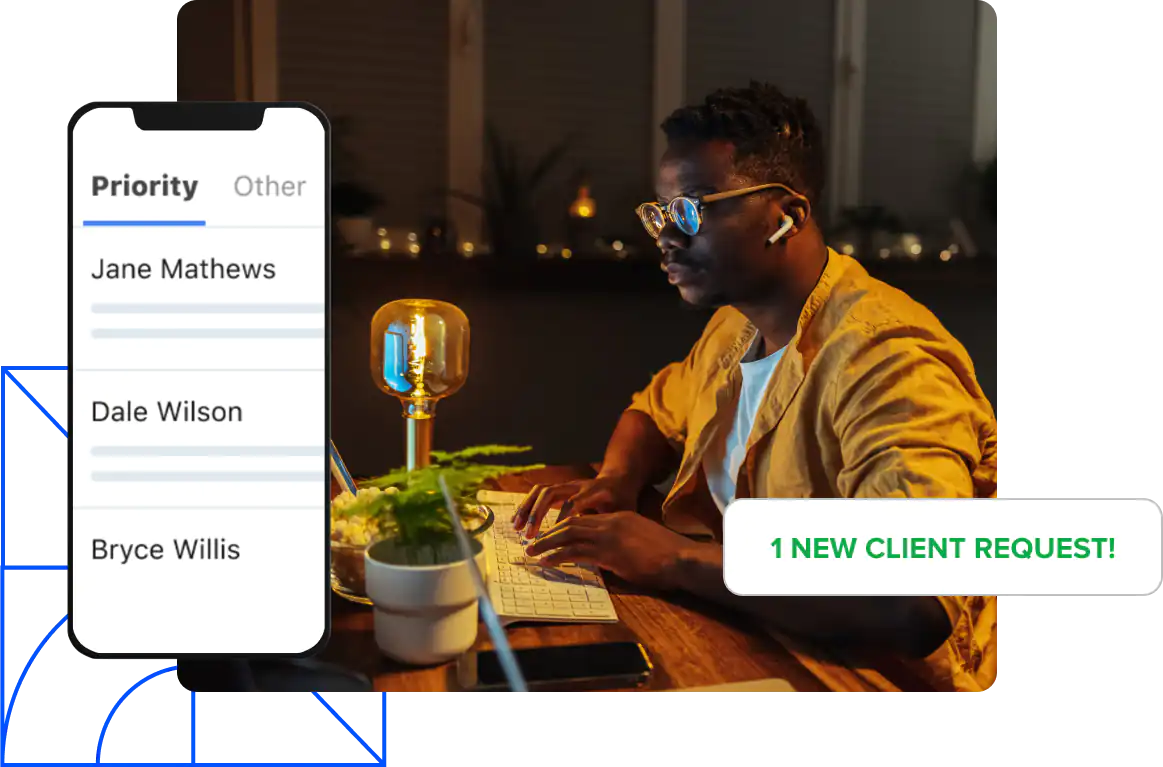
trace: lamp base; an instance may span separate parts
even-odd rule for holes
[[[424,468],[430,465],[434,421],[433,417],[421,418],[406,417],[406,467],[408,471]]]

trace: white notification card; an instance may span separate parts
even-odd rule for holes
[[[1163,577],[1163,514],[1151,500],[887,499],[740,499],[727,506],[724,522],[724,583],[736,595],[1145,595],[1157,590]]]
[[[109,105],[81,109],[70,127],[71,184],[69,417],[70,459],[69,634],[78,650],[99,657],[304,655],[326,639],[328,619],[327,311],[328,305],[328,132],[325,118],[311,106],[231,104]]]

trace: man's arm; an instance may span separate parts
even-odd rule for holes
[[[704,332],[684,360],[667,365],[654,376],[645,389],[637,392],[620,418],[608,445],[598,478],[551,485],[536,485],[518,507],[512,522],[531,539],[539,532],[543,520],[554,505],[561,503],[560,519],[582,512],[606,512],[635,509],[642,489],[665,478],[680,457],[686,436],[687,420],[700,384],[701,355],[709,337],[722,328],[725,321],[734,315],[723,308],[710,319]]]
[[[839,440],[843,467],[835,480],[840,497],[921,497],[940,498],[975,497],[973,471],[983,460],[983,434],[991,431],[992,415],[977,385],[968,359],[952,339],[935,338],[920,329],[867,334],[833,384],[828,406],[834,431]]]
[[[974,497],[972,469],[981,458],[979,435],[987,415],[973,393],[977,389],[967,359],[946,339],[935,338],[921,330],[914,334],[893,330],[882,338],[870,332],[849,359],[832,386],[831,419],[840,444],[843,466],[836,483],[841,497]],[[739,597],[727,591],[722,578],[722,547],[715,545],[696,545],[678,554],[674,568],[675,586],[756,615],[793,633],[813,639],[883,647],[921,658],[938,648],[952,630],[949,616],[939,598],[926,596],[882,597]]]
[[[676,468],[686,437],[688,419],[702,383],[700,371],[704,352],[710,338],[721,331],[730,319],[739,315],[727,308],[718,311],[709,321],[702,335],[682,361],[671,363],[654,375],[648,386],[634,395],[630,404],[621,417],[607,448],[599,476],[623,478],[638,492],[647,486],[661,481]]]
[[[952,629],[946,610],[935,597],[918,596],[890,597],[740,597],[728,591],[723,582],[722,547],[717,544],[693,544],[679,554],[673,569],[672,583],[675,588],[690,592],[737,610],[751,614],[791,634],[830,644],[882,649],[912,657],[921,658],[933,653],[948,637]]]

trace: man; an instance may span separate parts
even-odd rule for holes
[[[918,659],[934,684],[954,689],[984,689],[995,678],[995,597],[736,597],[723,586],[721,544],[694,541],[670,528],[698,523],[719,537],[722,510],[735,497],[987,497],[996,495],[996,420],[965,351],[930,312],[896,289],[871,278],[857,262],[828,248],[812,212],[821,198],[825,175],[821,130],[804,101],[787,97],[774,87],[753,83],[749,88],[720,90],[698,105],[677,110],[662,125],[669,142],[657,178],[657,201],[638,208],[643,224],[657,240],[663,268],[686,302],[719,308],[686,359],[661,370],[620,417],[596,479],[536,488],[519,508],[514,524],[532,539],[549,509],[561,502],[563,522],[527,548],[544,563],[592,562],[631,582],[657,588],[689,591],[757,616],[792,634],[821,642],[884,650]],[[641,491],[678,471],[662,509],[665,526],[635,512]]]

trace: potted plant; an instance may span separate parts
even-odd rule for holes
[[[332,539],[333,585],[341,594],[374,605],[376,643],[387,656],[406,663],[423,664],[442,662],[466,650],[475,641],[477,626],[477,596],[467,561],[459,549],[437,479],[442,475],[456,498],[462,519],[476,550],[472,563],[486,576],[482,536],[494,522],[491,511],[477,503],[476,494],[486,479],[540,467],[477,463],[478,458],[524,452],[526,447],[487,445],[452,452],[432,451],[432,466],[410,472],[403,468],[364,483],[355,496],[345,492],[332,501]]]
[[[380,199],[375,193],[355,182],[340,182],[332,186],[332,209],[338,230],[344,241],[355,253],[366,253],[376,250],[378,245],[372,212],[380,205]]]
[[[449,191],[450,195],[480,208],[483,214],[486,233],[492,253],[529,260],[536,259],[536,248],[541,239],[537,207],[542,186],[550,172],[560,163],[567,151],[567,142],[561,142],[549,148],[527,169],[518,156],[516,145],[503,140],[493,126],[489,126],[486,131],[488,156],[486,169],[482,181],[483,195],[477,195],[458,190]]]

